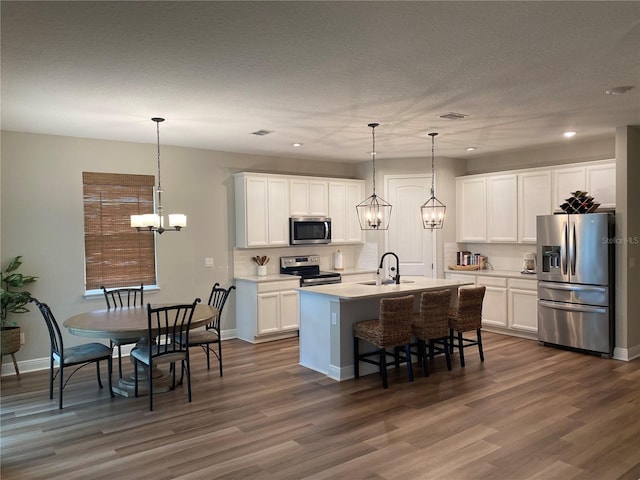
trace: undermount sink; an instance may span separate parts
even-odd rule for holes
[[[370,285],[375,286],[377,281],[373,280],[375,281],[359,282],[362,285]],[[395,285],[395,281],[386,281],[382,282],[381,286],[390,285]],[[415,281],[411,280],[402,280],[401,278],[400,283],[415,283]]]

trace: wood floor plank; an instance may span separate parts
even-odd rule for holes
[[[405,367],[389,369],[389,390],[382,389],[377,374],[339,383],[299,365],[297,338],[255,345],[238,340],[223,341],[224,377],[220,377],[216,366],[207,372],[204,355],[194,349],[192,357],[193,402],[187,403],[185,386],[154,396],[154,412],[148,412],[148,398],[112,398],[97,387],[94,369],[79,370],[65,391],[65,409],[58,411],[56,400],[48,400],[48,371],[25,373],[19,382],[13,376],[2,377],[0,399],[0,474],[3,480],[85,479],[110,480],[114,478],[167,480],[234,479],[286,480],[344,478],[354,479],[541,480],[638,480],[640,476],[640,360],[624,362],[542,346],[534,341],[484,332],[485,362],[480,362],[477,351],[469,350],[466,368],[461,368],[456,354],[451,372],[439,356],[431,362],[431,376],[423,377],[421,366],[415,363],[416,379],[409,383]]]

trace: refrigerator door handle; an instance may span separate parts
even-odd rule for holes
[[[577,246],[576,241],[577,243],[576,236],[576,227],[575,222],[571,222],[570,233],[569,232],[570,237],[569,246],[569,254],[570,274],[575,275],[576,266]]]
[[[593,286],[570,284],[562,284],[551,282],[547,282],[539,281],[538,284],[539,288],[544,288],[552,290],[566,291],[585,292],[589,292],[606,293],[608,287]]]
[[[543,300],[539,300],[538,303],[539,306],[553,309],[569,311],[585,312],[590,313],[597,313],[604,314],[608,312],[606,308],[583,305],[575,304],[568,304],[549,301]]]
[[[561,269],[563,275],[567,275],[567,257],[568,235],[568,226],[567,222],[563,222],[563,238],[561,243],[560,250]]]

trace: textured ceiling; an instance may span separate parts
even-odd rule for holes
[[[4,130],[151,143],[156,142],[152,115],[168,119],[161,127],[161,143],[222,151],[338,161],[367,161],[371,145],[370,121],[382,124],[376,131],[378,158],[420,157],[431,154],[428,132],[437,130],[436,155],[460,158],[562,141],[562,131],[574,129],[580,138],[613,134],[617,126],[640,124],[640,2],[456,2],[73,2],[2,2],[1,122]],[[636,87],[625,95],[605,95],[606,89],[624,85]],[[458,121],[438,118],[451,111],[469,116]],[[261,129],[274,131],[265,137],[250,134]],[[475,153],[466,153],[466,146],[479,147]],[[305,144],[294,150],[292,142]]]

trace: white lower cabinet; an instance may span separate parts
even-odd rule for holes
[[[477,286],[486,286],[482,315],[482,326],[489,331],[514,335],[533,339],[537,339],[537,280],[533,278],[516,278],[507,276],[468,274],[445,272],[445,279],[474,281]]]
[[[238,338],[253,343],[257,343],[294,336],[298,335],[299,321],[299,293],[294,289],[299,287],[299,280],[278,280],[271,282],[257,282],[240,279],[236,279],[236,326]]]
[[[526,332],[537,333],[537,280],[509,279],[508,299],[509,321],[509,328]]]
[[[498,277],[476,276],[476,282],[477,286],[485,286],[486,288],[483,304],[482,313],[482,322],[483,326],[488,326],[507,327],[507,279],[502,277]]]

